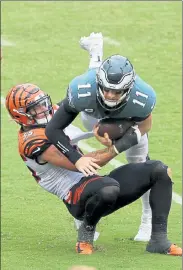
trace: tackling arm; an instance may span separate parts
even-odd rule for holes
[[[70,107],[67,98],[65,98],[61,104],[59,108],[52,118],[48,124],[46,128],[45,133],[47,137],[56,148],[73,163],[75,164],[76,163],[78,159],[80,159],[82,155],[74,149],[70,143],[69,139],[62,130],[65,128],[75,119],[78,114],[78,112]]]
[[[74,164],[71,163],[68,158],[63,155],[54,145],[51,145],[50,147],[45,150],[43,154],[39,157],[39,161],[44,162],[46,161],[56,166],[62,167],[69,170],[74,171],[78,171]],[[84,156],[87,157],[92,157],[97,159],[99,161],[95,162],[100,166],[104,166],[105,165],[112,159],[117,155],[112,146],[107,148],[93,152],[85,154]]]

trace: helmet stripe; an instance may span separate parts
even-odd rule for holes
[[[13,93],[11,91],[7,98],[6,104],[8,105],[6,106],[8,110],[10,115],[12,116],[10,117],[13,117],[9,108],[10,104],[9,103],[11,94]]]
[[[25,97],[25,105],[26,105],[28,100],[31,96],[32,95],[33,95],[38,92],[39,92],[40,88],[36,87],[33,88],[33,89],[26,91],[28,92],[26,96]]]
[[[17,93],[21,88],[21,86],[17,88],[13,93],[13,102],[15,107],[17,107],[15,102],[15,98]]]
[[[19,105],[22,106],[21,102],[22,96],[24,92],[25,88],[23,87],[22,86],[22,91],[19,96]]]

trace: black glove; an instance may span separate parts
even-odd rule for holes
[[[118,154],[124,151],[125,151],[135,145],[138,144],[141,138],[141,134],[139,128],[138,130],[138,126],[131,126],[121,138],[113,142],[113,146],[116,153]]]

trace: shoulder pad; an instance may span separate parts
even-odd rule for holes
[[[87,108],[90,108],[95,100],[96,100],[96,71],[97,70],[93,69],[88,71],[82,75],[76,77],[70,82],[67,93],[67,97],[69,101],[70,106],[76,109],[76,111],[80,112]]]
[[[51,142],[49,142],[45,134],[45,128],[35,128],[37,129],[32,129],[26,132],[24,132],[20,131],[18,135],[18,140],[19,152],[22,157],[26,157],[34,159],[35,158],[41,154],[51,145]]]
[[[131,107],[133,104],[134,112],[136,112],[133,116],[142,118],[146,118],[153,110],[156,102],[156,94],[153,88],[139,77],[140,76],[136,76],[135,82],[130,94],[129,105],[131,104]],[[127,105],[128,107],[128,102]]]

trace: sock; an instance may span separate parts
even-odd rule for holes
[[[99,68],[102,63],[103,62],[99,59],[102,59],[98,56],[94,57],[93,56],[90,60],[89,65],[89,69],[95,68]]]
[[[159,170],[159,173],[156,177],[156,173],[154,176],[156,180],[156,182],[154,186],[152,186],[150,193],[150,203],[152,211],[152,232],[151,239],[156,241],[160,241],[161,242],[163,240],[168,241],[167,238],[167,225],[168,217],[171,205],[172,197],[172,182],[170,177],[169,176],[167,167],[163,164],[159,164],[159,168],[156,169]],[[162,171],[160,171],[161,167],[162,167],[166,168]]]
[[[80,227],[78,231],[78,237],[77,241],[80,242],[87,242],[93,244],[94,237],[95,231],[95,226],[89,226],[84,223],[86,222],[83,222]]]
[[[95,47],[90,50],[90,56],[89,69],[96,68],[100,67],[100,66],[102,63],[103,54],[103,50],[102,48],[98,48],[98,45],[95,49]]]
[[[149,200],[150,190],[148,191],[144,194],[143,194],[141,198],[142,204],[142,212],[141,223],[151,223],[152,212],[151,209],[149,202]]]
[[[152,235],[151,239],[155,241],[160,241],[161,243],[161,240],[166,240],[167,238],[167,217],[161,216],[160,217],[153,215],[152,220]]]

